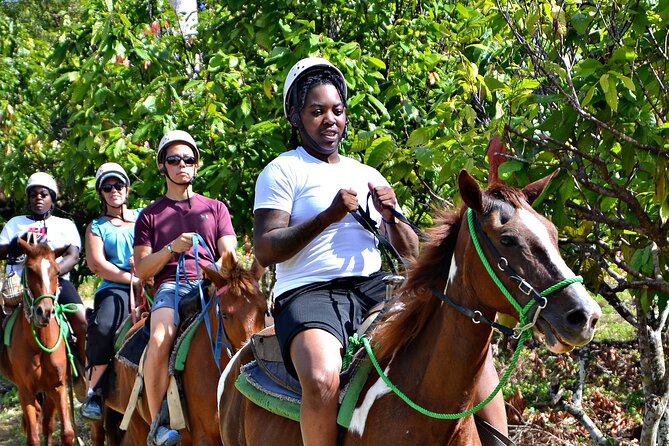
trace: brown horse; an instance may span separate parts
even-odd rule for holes
[[[267,307],[266,299],[259,289],[258,284],[262,269],[254,266],[250,270],[246,270],[229,255],[224,255],[221,271],[205,268],[205,273],[217,290],[214,297],[216,305],[210,305],[207,316],[211,322],[212,339],[216,340],[218,316],[222,318],[224,329],[234,354],[252,335],[264,328],[264,319]],[[209,335],[203,320],[197,329],[191,342],[189,352],[181,378],[189,428],[182,431],[182,445],[209,445],[220,444],[217,413],[216,388],[220,371],[214,359]],[[136,371],[115,358],[116,388],[109,393],[105,401],[106,406],[121,414],[125,412],[136,375]],[[121,444],[145,444],[146,438],[151,420],[145,398],[141,400]],[[103,445],[104,436],[99,423],[93,423],[93,444]],[[223,348],[219,358],[221,370],[227,365],[230,358]],[[143,320],[134,325],[131,333],[141,328],[145,324]],[[112,445],[117,440],[111,440]]]
[[[472,210],[475,231],[470,232],[466,207],[457,212],[442,212],[429,234],[430,238],[417,260],[409,268],[407,278],[399,296],[373,331],[369,341],[383,373],[409,399],[421,407],[438,414],[459,414],[473,407],[475,391],[490,344],[492,328],[482,322],[494,322],[496,312],[519,315],[518,307],[524,312],[535,290],[554,289],[545,300],[537,293],[539,305],[532,305],[530,314],[533,325],[544,333],[546,343],[553,352],[564,352],[591,341],[601,310],[559,255],[556,228],[531,208],[531,203],[544,189],[551,177],[529,184],[522,191],[497,183],[483,191],[469,174],[463,170],[459,177],[460,192],[465,206]],[[472,415],[454,419],[421,413],[402,400],[373,368],[356,403],[349,428],[340,432],[340,445],[481,445]],[[245,346],[233,359],[221,377],[218,390],[221,437],[225,446],[302,445],[299,423],[270,413],[250,402],[236,388],[234,383],[240,372],[240,366],[252,360],[251,348]],[[483,259],[495,266],[500,286],[489,274]],[[480,243],[482,255],[477,254],[472,233],[479,239],[490,240]],[[507,299],[502,289],[509,290],[515,305]]]
[[[70,418],[66,388],[67,382],[66,322],[62,319],[61,308],[57,303],[59,267],[56,260],[66,249],[53,250],[46,244],[31,244],[19,238],[19,244],[27,256],[24,267],[23,278],[25,288],[23,302],[15,311],[23,311],[24,317],[18,313],[11,334],[11,344],[2,349],[0,356],[0,369],[5,376],[17,386],[19,399],[23,412],[22,424],[26,437],[26,445],[40,445],[38,422],[41,413],[42,419],[42,432],[47,446],[53,443],[52,437],[55,428],[55,411],[57,411],[61,422],[60,440],[63,445],[73,445],[74,431]],[[38,399],[38,394],[42,394],[43,398]]]

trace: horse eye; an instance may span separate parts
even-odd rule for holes
[[[514,238],[510,236],[506,235],[504,235],[500,237],[500,244],[507,247],[514,246],[516,243]]]
[[[230,317],[229,313],[225,312],[222,312],[221,314],[221,318],[226,321],[227,321],[231,318]]]

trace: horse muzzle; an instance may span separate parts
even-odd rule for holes
[[[588,295],[586,299],[581,299],[579,304],[573,308],[565,312],[551,312],[548,307],[542,312],[536,323],[537,328],[541,331],[544,336],[544,341],[548,349],[554,353],[565,353],[570,351],[575,347],[586,345],[593,339],[595,331],[595,327],[601,315],[601,309],[597,303]]]
[[[49,323],[55,316],[55,310],[53,307],[49,308],[43,308],[42,306],[38,306],[33,308],[31,319],[32,323],[37,327],[42,328],[46,327]]]

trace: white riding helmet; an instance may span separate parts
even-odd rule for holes
[[[290,91],[294,83],[302,76],[306,73],[315,68],[326,68],[332,71],[341,78],[344,89],[343,93],[344,95],[343,101],[346,101],[347,97],[347,88],[344,76],[338,68],[326,59],[318,57],[307,57],[297,62],[290,70],[285,80],[283,92],[283,101],[284,113],[287,118],[290,119],[289,112],[289,106],[288,101],[290,97]]]
[[[30,188],[40,186],[49,189],[53,193],[55,198],[57,198],[59,192],[57,184],[53,177],[49,174],[45,172],[36,172],[31,175],[28,180],[25,190],[27,196]]]
[[[113,177],[117,178],[123,181],[127,187],[131,184],[128,176],[122,166],[116,163],[110,162],[101,165],[98,169],[95,176],[95,188],[97,192],[106,179]]]
[[[193,138],[188,132],[181,130],[171,130],[164,135],[160,141],[156,158],[157,162],[161,159],[161,155],[164,149],[165,149],[170,145],[177,142],[184,143],[188,145],[192,148],[194,155],[197,161],[199,161],[200,155],[199,151]]]

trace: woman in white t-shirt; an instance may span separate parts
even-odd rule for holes
[[[339,143],[346,133],[346,82],[340,70],[323,58],[308,58],[300,61],[289,71],[284,87],[284,111],[293,128],[292,149],[280,155],[265,168],[257,179],[254,209],[254,237],[256,258],[264,266],[276,263],[276,273],[274,321],[278,338],[287,368],[300,381],[302,389],[301,428],[304,445],[335,445],[337,399],[343,351],[348,338],[362,321],[363,314],[384,297],[384,289],[381,254],[372,235],[349,214],[360,206],[367,207],[366,196],[371,193],[370,214],[402,257],[414,257],[418,251],[417,237],[410,227],[395,218],[392,210],[398,208],[394,192],[382,175],[375,169],[338,153]]]
[[[66,251],[57,260],[60,270],[59,282],[60,292],[57,298],[60,304],[77,304],[78,311],[65,313],[76,338],[75,358],[78,362],[77,366],[80,378],[76,383],[77,398],[81,399],[85,396],[86,388],[83,378],[83,370],[86,363],[85,347],[86,327],[85,309],[76,288],[70,281],[70,272],[78,262],[81,245],[80,235],[73,221],[53,215],[54,205],[58,196],[58,187],[52,176],[44,172],[36,172],[29,177],[25,191],[31,213],[27,215],[17,216],[9,220],[0,234],[0,259],[7,259],[7,273],[14,271],[18,274],[22,273],[25,257],[16,240],[20,237],[27,237],[39,243],[47,243],[53,250],[66,247]]]

